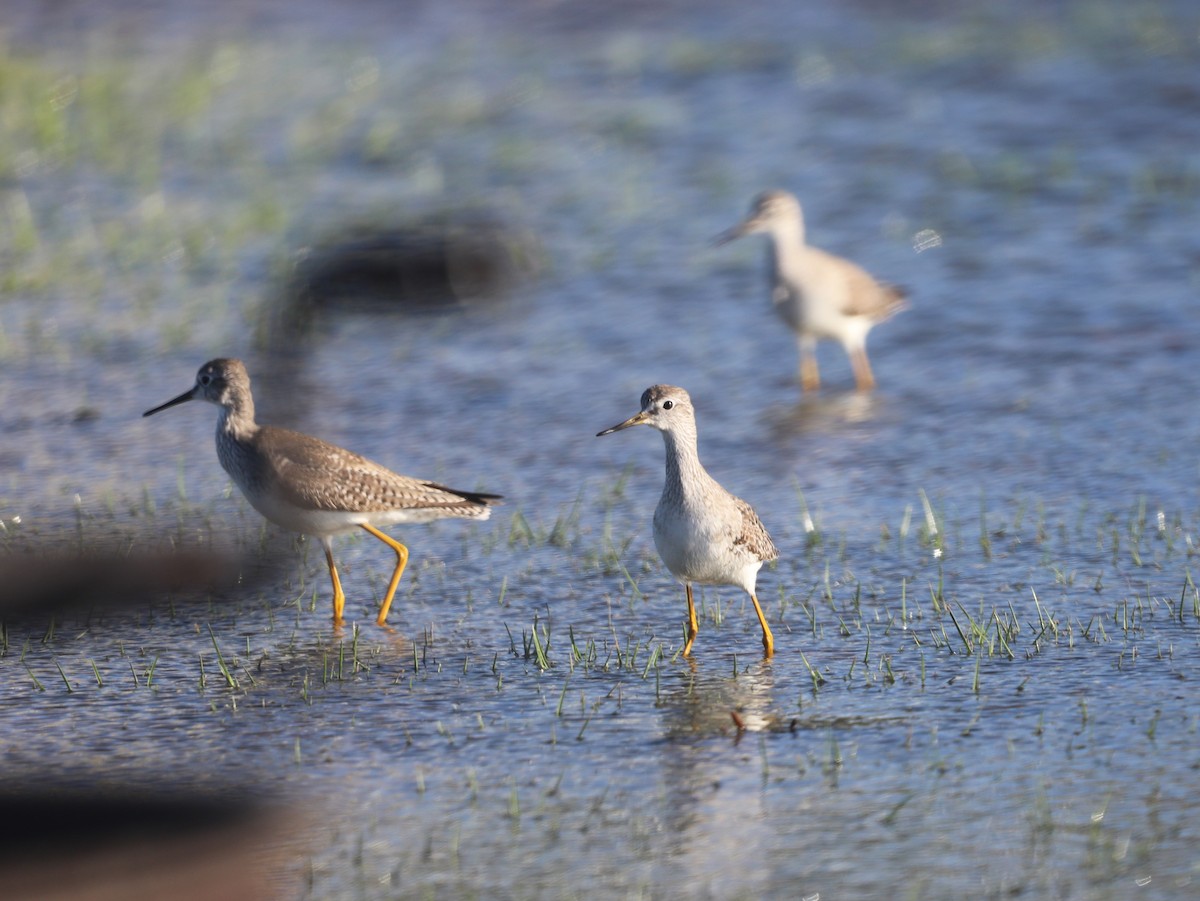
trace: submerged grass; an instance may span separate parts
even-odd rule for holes
[[[1077,636],[1090,644],[1111,642],[1114,632],[1127,641],[1148,634],[1151,620],[1168,618],[1180,623],[1200,621],[1200,594],[1188,568],[1190,537],[1159,549],[1160,566],[1176,558],[1182,570],[1177,594],[1156,594],[1151,590],[1117,597],[1104,606],[1102,584],[1075,587],[1075,580],[1063,577],[1062,553],[1071,553],[1073,542],[1060,536],[1063,546],[1055,548],[1042,526],[1035,520],[1030,535],[1014,534],[1020,511],[1005,535],[1010,556],[1014,547],[1028,546],[1037,554],[1023,604],[1011,593],[997,604],[979,600],[968,609],[952,568],[961,551],[941,540],[928,542],[924,566],[935,568],[936,582],[930,584],[928,609],[913,603],[908,590],[914,562],[878,560],[890,568],[900,562],[892,588],[877,581],[868,595],[860,579],[834,580],[835,555],[845,553],[827,544],[812,562],[819,565],[820,577],[790,588],[783,579],[773,620],[782,624],[799,607],[805,628],[792,632],[806,678],[815,693],[837,673],[821,661],[831,637],[859,644],[861,671],[886,689],[913,679],[925,684],[929,649],[946,663],[959,656],[970,662],[972,681],[978,691],[983,673],[981,661],[1032,659],[1054,646],[1074,647]],[[509,655],[544,672],[565,665],[570,672],[627,672],[648,681],[666,663],[677,661],[682,636],[665,643],[653,635],[624,634],[614,626],[608,636],[545,606],[532,612],[531,624],[509,631]],[[703,624],[699,652],[736,653],[751,622],[744,602],[731,617],[726,589],[698,592]],[[209,623],[209,655],[199,654],[195,682],[203,688],[215,672],[229,690],[251,690],[257,679],[249,645],[244,660],[232,658]],[[325,647],[316,683],[325,685],[371,674],[373,651],[364,651],[364,635],[356,628],[350,638]],[[679,591],[669,581],[655,580],[667,589],[644,595],[622,561],[617,566],[637,605],[628,612],[668,630],[678,619]],[[429,654],[438,644],[428,629],[410,646],[411,672],[420,673],[429,667]],[[1042,601],[1044,591],[1068,593],[1074,604],[1099,596],[1101,605],[1089,600],[1085,611],[1063,615]],[[509,595],[507,575],[500,582],[501,611],[527,610],[525,601]],[[133,677],[137,685],[162,684],[156,657],[148,668]],[[60,625],[51,617],[39,640],[44,647],[60,644]],[[99,513],[76,521],[86,532],[72,541],[87,544],[86,531],[105,525]],[[184,525],[187,507],[156,513],[174,516],[182,533],[197,534],[193,527]],[[30,533],[9,531],[4,536],[12,551],[28,542]],[[95,657],[87,658],[98,690],[106,685]],[[8,625],[4,625],[2,656],[11,655],[12,642]],[[585,573],[590,567],[588,550],[582,547],[576,565]],[[70,691],[80,691],[56,661],[62,684]],[[1147,518],[1140,505],[1129,522],[1135,526]],[[268,622],[273,622],[278,608],[267,601]],[[612,540],[608,528],[597,538],[607,546]],[[927,498],[921,498],[921,506],[932,512]],[[820,617],[815,598],[828,613]],[[299,614],[304,617],[316,616],[312,608]],[[21,657],[28,657],[29,643],[24,643]],[[621,541],[632,548],[633,535]],[[888,607],[898,604],[898,617]],[[578,543],[590,540],[581,532]]]
[[[346,737],[383,742],[402,775],[411,772],[412,795],[431,812],[462,803],[472,813],[460,823],[482,848],[506,847],[505,834],[537,842],[587,824],[613,839],[606,823],[626,810],[648,817],[646,802],[631,799],[640,782],[605,795],[580,786],[580,761],[592,769],[626,745],[645,755],[668,735],[673,754],[696,743],[721,759],[729,748],[739,766],[720,778],[727,784],[748,777],[759,791],[824,795],[841,783],[862,780],[903,743],[905,761],[928,754],[931,786],[904,777],[877,815],[887,828],[904,831],[928,820],[913,802],[925,792],[945,803],[967,779],[969,748],[1027,725],[1039,744],[1071,742],[1069,754],[1088,761],[1087,740],[1098,741],[1111,718],[1092,689],[1075,695],[1069,724],[1055,715],[1061,696],[1048,688],[1058,664],[1043,669],[1040,660],[1074,652],[1077,636],[1089,647],[1124,644],[1106,669],[1113,674],[1173,659],[1168,645],[1199,625],[1186,522],[1171,549],[1161,548],[1151,585],[1115,592],[1061,578],[1064,570],[1094,565],[1094,550],[1079,532],[1040,527],[1052,510],[1014,526],[1014,505],[984,513],[992,524],[1009,519],[982,580],[960,562],[980,559],[972,530],[960,527],[981,515],[975,509],[958,520],[950,503],[937,516],[939,534],[964,538],[924,543],[917,549],[844,550],[823,542],[809,563],[781,564],[778,622],[797,617],[805,628],[777,631],[778,655],[768,665],[756,659],[754,618],[721,589],[703,592],[703,629],[690,663],[677,656],[683,638],[667,627],[668,640],[626,628],[643,620],[665,628],[680,617],[677,586],[641,596],[627,623],[616,615],[603,627],[578,604],[549,606],[529,584],[539,574],[527,568],[502,605],[447,624],[453,604],[440,608],[434,623],[400,645],[373,627],[337,635],[303,611],[289,633],[276,634],[291,604],[262,599],[196,619],[186,606],[160,612],[161,623],[123,623],[124,644],[105,649],[94,630],[58,618],[29,637],[7,625],[0,664],[24,666],[24,680],[8,680],[6,692],[40,697],[104,695],[113,691],[112,661],[124,658],[132,686],[159,700],[198,688],[210,717],[259,717],[294,700],[317,725],[336,708],[354,708],[365,729],[339,718]],[[328,749],[338,741],[317,731],[285,735],[286,771],[303,780],[341,765]],[[1172,742],[1178,727],[1158,700],[1137,721],[1136,734],[1145,743]],[[362,844],[361,873],[378,865],[380,821],[347,828],[345,835]],[[604,580],[592,570],[586,545],[610,541],[581,514],[575,574]],[[164,627],[180,635],[198,631],[208,645],[158,652],[151,640]],[[507,654],[478,638],[481,624],[494,615],[509,621]],[[503,748],[514,742],[535,762],[536,776],[506,770]],[[488,750],[454,790],[448,779],[471,748]],[[907,588],[914,578],[930,581],[932,604],[915,605]],[[385,870],[430,872],[434,863],[404,863],[389,850]],[[1014,720],[996,699],[1022,698]],[[1057,847],[1053,831],[1040,819],[1044,847]],[[997,596],[980,599],[988,580],[1002,583]],[[754,744],[736,751],[739,736],[758,731]],[[487,839],[478,831],[483,823],[506,824]],[[1021,739],[1012,739],[1009,754],[1022,761]],[[615,574],[606,590],[616,592],[627,577]],[[942,708],[933,721],[910,711]],[[314,875],[314,886],[328,886],[334,876]],[[1105,670],[1091,662],[1084,682]],[[96,678],[71,678],[81,665]],[[422,609],[418,592],[408,613]]]
[[[344,786],[351,811],[308,856],[312,897],[414,893],[561,895],[564,880],[599,873],[644,897],[666,883],[703,894],[771,895],[808,885],[789,848],[815,846],[802,866],[879,859],[855,840],[865,822],[887,829],[888,859],[929,860],[928,835],[942,835],[939,858],[980,884],[1010,859],[963,849],[958,822],[984,816],[989,844],[1027,846],[1060,877],[1083,834],[1099,868],[1133,881],[1121,847],[1147,857],[1190,829],[1169,804],[1134,796],[1104,773],[1145,774],[1143,759],[1155,758],[1153,782],[1184,787],[1197,720],[1171,700],[1197,653],[1196,510],[1158,509],[1148,497],[1114,510],[1054,498],[951,491],[930,476],[876,522],[854,522],[814,487],[777,503],[784,559],[770,573],[778,654],[760,661],[754,616],[736,588],[701,591],[702,630],[691,659],[682,658],[682,597],[647,540],[646,509],[625,504],[632,465],[556,504],[520,506],[462,545],[459,571],[413,566],[397,608],[397,630],[330,631],[320,557],[294,559],[260,584],[197,604],[171,597],[147,610],[74,614],[0,623],[0,689],[14,722],[6,762],[57,761],[68,771],[100,757],[122,775],[166,757],[193,765],[210,756],[237,768],[262,760],[267,785]],[[0,59],[0,228],[6,301],[63,298],[112,325],[88,345],[37,308],[0,334],[0,359],[70,356],[83,348],[100,360],[241,342],[254,311],[230,297],[253,292],[305,211],[328,202],[343,167],[376,166],[379,204],[487,189],[501,171],[518,187],[626,152],[643,167],[681,112],[678,100],[568,119],[585,138],[546,160],[533,137],[477,141],[498,118],[537,119],[531,100],[570,106],[537,62],[515,89],[491,90],[473,66],[483,46],[450,46],[418,73],[395,61],[329,45],[281,46],[251,39],[210,45],[147,69],[119,54],[65,57],[7,47]],[[617,86],[741,71],[785,72],[807,91],[834,79],[846,56],[748,44],[720,52],[681,38],[656,55],[656,41],[641,39],[595,51]],[[86,549],[104,532],[121,548],[145,542],[208,547],[230,538],[228,522],[192,500],[181,469],[177,488],[75,505],[53,542]],[[1041,160],[1003,150],[932,156],[944,180],[1025,199],[1079,179],[1079,160],[1067,146]],[[661,214],[632,175],[611,218],[573,253],[602,262],[619,256],[610,223]],[[762,884],[731,884],[706,869],[714,835],[738,834],[740,857],[772,861]],[[0,547],[14,558],[38,549],[51,528],[3,510]],[[1147,162],[1133,187],[1142,199],[1197,187],[1178,166]],[[889,48],[938,65],[963,51],[898,35]],[[1025,33],[1012,59],[1054,48],[1067,32],[1051,29],[1050,40]],[[265,548],[267,531],[258,522],[229,539],[241,550]],[[1122,816],[1122,802],[1149,813],[1113,827],[1094,819]],[[1040,882],[986,886],[992,896],[1016,894]],[[821,828],[802,827],[794,810],[820,810]],[[1160,34],[1146,10],[1135,40]],[[471,860],[505,860],[512,871],[473,867]],[[1155,675],[1131,692],[1128,677],[1150,670]],[[735,180],[701,165],[709,181]],[[1026,770],[1054,780],[1031,786]],[[569,274],[579,259],[555,260]]]

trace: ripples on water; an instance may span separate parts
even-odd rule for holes
[[[214,602],[86,614],[8,624],[0,663],[8,771],[138,784],[177,776],[191,785],[254,785],[317,808],[301,892],[313,897],[439,895],[744,895],[907,896],[1184,897],[1196,874],[1196,715],[1187,689],[1200,668],[1192,561],[1197,523],[1197,335],[1195,15],[1188,8],[1093,4],[1014,17],[856,7],[820,12],[753,5],[718,16],[704,8],[585,23],[476,9],[430,13],[401,35],[372,7],[337,23],[337,46],[316,51],[315,10],[260,65],[297,73],[295,90],[235,80],[213,108],[276,147],[268,171],[295,195],[296,234],[374,205],[481,204],[503,210],[539,238],[540,275],[501,302],[444,315],[323,319],[293,383],[282,384],[249,336],[282,234],[252,240],[216,292],[134,271],[152,300],[142,317],[110,285],[100,303],[70,293],[9,301],[0,314],[12,363],[4,388],[5,527],[16,546],[94,529],[189,546],[233,526],[231,543],[254,554],[262,532],[215,464],[207,408],[141,424],[139,412],[188,386],[197,365],[217,353],[246,355],[262,395],[259,417],[300,409],[296,424],[408,473],[506,494],[509,503],[484,527],[449,523],[403,532],[414,556],[394,609],[398,632],[330,635],[321,555],[296,556],[287,540],[276,574]],[[654,557],[649,521],[661,483],[662,444],[647,433],[615,446],[590,436],[628,413],[653,382],[685,384],[698,404],[702,458],[720,481],[755,504],[785,556],[759,580],[780,653],[758,661],[755,621],[736,591],[707,591],[694,663],[677,660],[684,598]],[[871,334],[879,393],[859,398],[841,352],[822,346],[824,393],[799,397],[794,340],[770,313],[758,246],[711,249],[707,243],[769,185],[792,188],[805,203],[810,240],[912,290],[912,309]],[[394,155],[371,167],[348,148],[308,165],[298,147],[314,92],[359,97],[339,74],[376,72],[377,101],[353,107],[363,129],[400,115]],[[201,186],[239,183],[190,143],[164,175],[169,204],[211,204],[214,217],[232,201]],[[340,542],[351,615],[365,623],[391,566],[372,541]],[[72,171],[75,210],[107,210],[99,190],[130,190]],[[133,61],[161,62],[165,38],[147,34]],[[49,176],[26,186],[35,203],[55,190]],[[218,44],[258,41],[211,24]],[[534,630],[552,668],[536,666]]]

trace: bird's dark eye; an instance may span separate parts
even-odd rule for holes
[[[198,379],[199,383],[203,386],[208,386],[212,380],[212,376],[207,374],[203,374]]]
[[[663,401],[662,408],[665,410],[671,410],[674,406],[674,401],[670,400]]]

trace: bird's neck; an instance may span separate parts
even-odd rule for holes
[[[798,218],[774,222],[769,233],[767,253],[768,270],[779,276],[793,280],[803,278],[806,258],[804,219]]]
[[[662,432],[666,448],[666,482],[664,490],[668,493],[682,494],[687,486],[694,486],[704,483],[709,477],[698,456],[696,431],[674,430]]]
[[[776,218],[771,222],[768,234],[771,243],[776,253],[787,254],[790,249],[803,246],[806,241],[806,233],[804,219],[801,212],[794,216],[784,216]]]
[[[218,437],[225,436],[241,441],[250,439],[258,429],[255,419],[255,411],[252,397],[247,395],[233,398],[232,402],[221,405],[217,427]]]
[[[254,418],[254,410],[252,400],[249,405],[235,403],[221,406],[216,431],[216,447],[218,459],[222,467],[253,503],[253,498],[261,488],[261,463],[254,450],[254,440],[259,430]]]

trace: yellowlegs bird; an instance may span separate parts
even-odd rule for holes
[[[333,618],[335,625],[343,619],[344,596],[332,552],[331,536],[360,527],[391,547],[398,559],[376,621],[383,626],[409,556],[407,548],[375,527],[402,523],[421,523],[449,517],[487,519],[499,495],[461,491],[397,474],[350,451],[302,433],[256,423],[249,376],[243,363],[236,359],[214,359],[200,368],[192,389],[145,413],[145,417],[190,400],[205,400],[220,407],[215,443],[220,463],[251,504],[262,516],[284,528],[317,538],[324,549],[333,588]]]
[[[699,460],[694,408],[687,392],[682,388],[656,384],[642,394],[640,412],[623,422],[598,433],[598,437],[638,425],[647,425],[662,432],[666,448],[666,481],[653,520],[653,534],[657,550],[670,572],[685,585],[688,607],[688,623],[683,655],[689,654],[698,630],[692,584],[732,585],[742,588],[751,598],[762,629],[762,641],[767,657],[773,653],[773,637],[755,593],[757,574],[764,562],[776,560],[779,553],[751,505],[729,493],[709,475]]]
[[[753,203],[750,213],[740,224],[718,236],[716,244],[724,244],[748,234],[765,233],[769,239],[768,264],[770,271],[773,304],[797,336],[800,356],[800,377],[803,390],[817,390],[820,381],[815,351],[818,338],[839,340],[849,357],[859,390],[868,391],[876,386],[865,347],[870,328],[907,308],[903,290],[877,281],[856,264],[806,244],[802,208],[796,197],[786,191],[774,190],[761,193]]]

